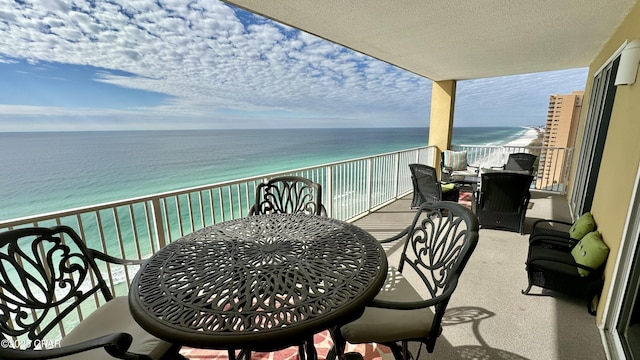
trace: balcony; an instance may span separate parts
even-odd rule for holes
[[[603,359],[604,353],[594,318],[588,314],[584,303],[567,298],[525,296],[520,293],[527,283],[524,267],[527,251],[527,237],[518,233],[481,229],[480,242],[449,305],[450,317],[446,319],[444,332],[436,347],[436,356],[443,358],[582,359]],[[89,246],[105,251],[111,255],[130,258],[144,258],[183,235],[211,224],[247,215],[256,184],[264,178],[284,174],[277,173],[76,209],[0,222],[0,230],[33,225],[46,226],[65,224],[76,228],[83,238],[89,239]],[[408,164],[415,162],[434,164],[435,147],[424,147],[286,172],[308,177],[321,183],[326,190],[324,202],[333,217],[353,222],[380,239],[395,235],[412,221],[413,212],[410,208],[411,192]],[[559,190],[539,189],[532,191],[531,206],[527,213],[527,229],[536,218],[570,219],[567,202]],[[470,162],[487,166],[503,164],[507,153],[538,150],[534,148],[515,148],[462,146],[470,152]],[[114,294],[125,294],[134,274],[111,268],[105,270]],[[389,246],[386,250],[392,264],[397,262],[398,246]],[[197,351],[188,355],[191,359],[210,358],[211,354],[205,351]],[[570,161],[571,149],[555,149],[564,153],[565,167]],[[59,325],[61,333],[73,326],[71,322]]]

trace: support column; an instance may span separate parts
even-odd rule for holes
[[[451,148],[453,124],[456,90],[456,80],[447,80],[445,81],[434,81],[432,87],[431,109],[429,131],[429,145],[437,147],[440,151],[436,153],[435,164],[435,168],[440,172],[441,151]]]

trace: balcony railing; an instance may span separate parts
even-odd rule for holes
[[[310,167],[206,185],[84,207],[9,220],[0,221],[0,231],[27,226],[51,226],[62,224],[73,227],[87,242],[87,246],[117,257],[132,259],[146,258],[162,247],[186,234],[215,223],[247,216],[253,203],[257,184],[270,177],[290,174],[307,177],[323,185],[323,203],[333,218],[351,221],[413,191],[408,165],[412,163],[435,164],[437,148],[429,146]],[[544,188],[553,191],[562,191],[566,182],[565,172],[571,159],[571,149],[501,147],[464,145],[459,147],[468,151],[470,164],[489,167],[504,164],[509,153],[522,151],[538,153],[542,165],[553,161],[554,167],[540,165],[536,183],[538,189],[539,179],[553,179],[559,174],[562,182]],[[115,295],[125,295],[134,274],[122,269],[103,268],[103,272]],[[73,327],[74,320],[67,325],[61,324],[60,333],[64,334],[67,327]]]
[[[467,145],[457,145],[452,148],[459,150],[466,150],[468,154],[468,164],[483,168],[488,168],[494,166],[500,166],[506,163],[509,154],[521,152],[530,153],[537,155],[537,163],[535,164],[534,181],[533,187],[538,190],[547,191],[557,193],[565,194],[568,181],[573,148],[565,148],[534,146],[489,146]]]

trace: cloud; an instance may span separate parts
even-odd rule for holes
[[[480,126],[487,124],[496,126],[537,125],[544,124],[546,120],[549,96],[553,94],[569,94],[574,91],[585,90],[588,68],[580,68],[561,71],[544,72],[492,78],[461,81],[457,87],[456,110],[456,124],[460,126]]]
[[[100,113],[120,118],[112,123],[121,125],[129,120],[135,127],[143,119],[150,122],[145,126],[154,128],[176,124],[176,119],[191,118],[180,122],[205,128],[227,126],[243,127],[262,126],[292,127],[325,125],[340,126],[425,126],[428,121],[431,84],[429,80],[307,34],[216,1],[185,1],[126,0],[105,2],[55,1],[12,2],[0,0],[0,64],[23,58],[35,64],[42,61],[60,64],[70,64],[108,70],[95,76],[93,80],[118,87],[166,94],[164,102],[156,106],[141,105],[116,114],[104,110]],[[516,81],[501,78],[461,82],[458,105],[462,123],[472,123],[471,110],[474,106],[495,101],[500,104],[527,99],[527,84],[540,88],[566,82],[551,75],[532,75]],[[63,111],[81,116],[97,116],[88,104]],[[0,130],[12,120],[0,111]],[[135,76],[117,74],[110,70],[118,70]]]

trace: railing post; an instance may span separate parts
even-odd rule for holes
[[[367,168],[366,189],[366,210],[368,213],[371,209],[372,191],[372,159],[370,156],[367,160]]]
[[[400,170],[399,172],[400,164],[400,153],[396,151],[395,156],[395,163],[394,184],[394,198],[398,199],[399,180],[399,176]],[[420,153],[417,151],[416,149],[416,153]]]
[[[326,168],[326,189],[325,191],[327,200],[327,206],[325,206],[328,216],[331,217],[333,213],[334,192],[333,187],[333,176],[332,165],[328,165]]]
[[[153,220],[154,230],[158,243],[159,248],[162,248],[166,246],[166,240],[162,222],[162,216],[160,202],[160,198],[153,198],[151,201],[152,206]]]

